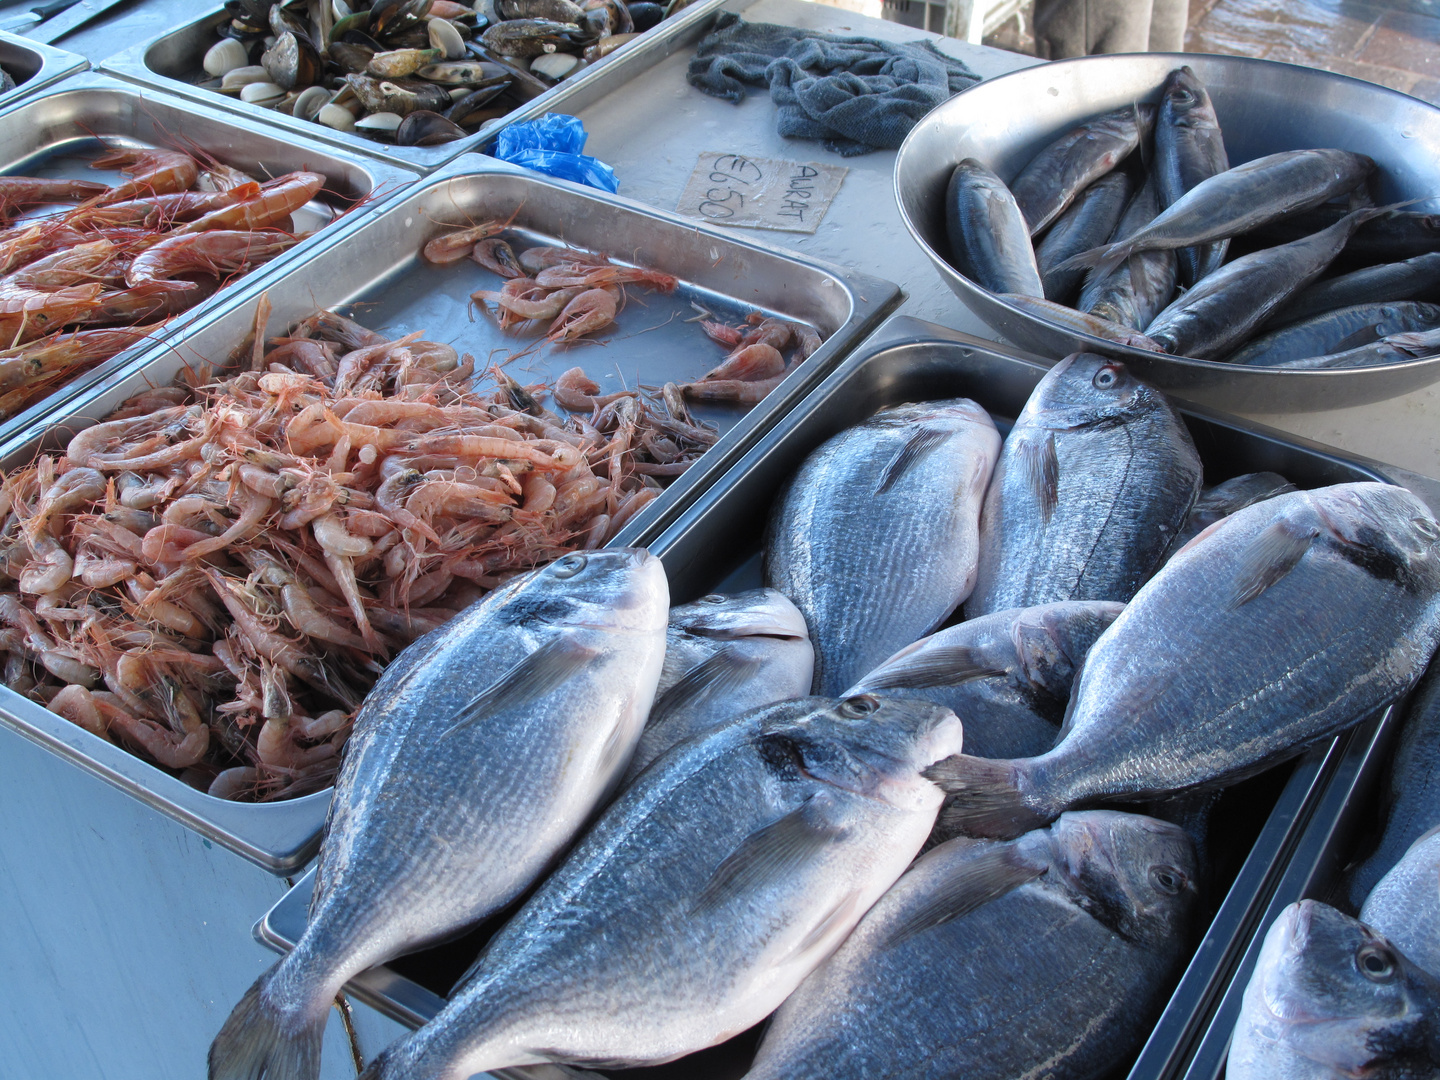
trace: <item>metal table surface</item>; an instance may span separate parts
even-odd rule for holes
[[[288,885],[11,732],[0,729],[0,913],[8,924],[0,939],[0,1075],[21,1080],[166,1080],[204,1076],[204,1052],[230,1007],[275,956],[251,938],[251,926]],[[843,160],[814,144],[784,140],[774,132],[774,110],[766,93],[753,93],[739,106],[704,96],[683,82],[688,54],[680,52],[582,115],[591,136],[587,151],[613,164],[621,180],[621,194],[673,210],[700,151],[717,150],[845,165],[850,172],[815,235],[748,230],[757,238],[901,283],[909,295],[900,311],[983,336],[992,336],[948,291],[903,229],[891,192],[892,151]],[[1266,423],[1423,473],[1440,476],[1436,390],[1424,390],[1389,402],[1330,413],[1256,417]],[[59,44],[96,62],[191,16],[195,6],[187,0],[133,0]],[[891,39],[922,37],[920,31],[797,0],[759,0],[745,11],[746,18]],[[366,1059],[401,1032],[398,1025],[357,1003],[353,1008],[354,1042]],[[1036,61],[947,39],[942,46],[987,78]],[[349,1036],[332,1010],[322,1068],[326,1080],[355,1076]],[[1428,496],[1440,490],[1425,479],[1396,469],[1397,477]]]

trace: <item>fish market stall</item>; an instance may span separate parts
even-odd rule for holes
[[[680,278],[679,292],[632,287],[615,329],[523,365],[522,382],[556,382],[570,362],[586,369],[568,384],[587,403],[627,384],[629,368],[603,371],[629,337],[686,357],[679,377],[647,364],[643,380],[703,382],[725,351],[687,320],[706,317],[715,340],[737,344],[765,317],[819,334],[826,342],[810,366],[790,345],[769,377],[785,385],[738,424],[727,406],[694,402],[694,418],[720,424],[721,452],[667,496],[632,476],[630,519],[587,524],[586,537],[653,540],[676,604],[759,585],[763,521],[784,480],[818,444],[888,404],[966,394],[989,413],[965,453],[992,459],[1044,371],[1007,346],[951,292],[907,230],[894,196],[895,151],[843,157],[776,133],[774,104],[762,87],[735,104],[699,93],[684,78],[703,27],[695,17],[624,76],[619,62],[548,100],[584,121],[588,153],[615,168],[623,205],[507,167],[436,152],[399,162],[439,171],[333,227],[343,242],[287,262],[206,315],[174,352],[148,351],[141,362],[68,402],[64,418],[80,429],[201,360],[222,361],[276,310],[266,336],[290,335],[315,308],[334,306],[367,328],[465,335],[480,358],[508,343],[503,272],[465,262],[452,271],[420,258],[421,232],[500,219],[519,257],[547,247],[607,250],[626,270]],[[206,823],[201,790],[172,797],[180,783],[109,745],[103,754],[77,737],[56,753],[65,724],[35,704],[28,736],[0,725],[0,906],[12,929],[0,938],[0,968],[10,976],[0,1031],[5,1075],[169,1079],[204,1075],[207,1050],[245,991],[304,933],[313,866],[305,867],[330,787],[285,804],[238,806],[290,821],[267,852],[273,828]],[[1227,790],[1217,818],[1245,841],[1224,855],[1196,958],[1139,1056],[1135,1080],[1173,1076],[1198,1044],[1206,1061],[1220,1061],[1227,1034],[1200,1018],[1222,998],[1232,1024],[1239,994],[1226,980],[1253,967],[1259,924],[1292,898],[1323,895],[1313,866],[1334,844],[1352,790],[1369,799],[1379,750],[1394,742],[1395,715],[1381,710],[1359,728]],[[1439,390],[1423,388],[1383,401],[1328,411],[1226,417],[1202,408],[1185,412],[1192,487],[1265,469],[1305,488],[1379,480],[1403,484],[1440,506]],[[348,1080],[403,1034],[465,996],[451,989],[493,927],[368,969],[324,1018],[319,1076]],[[99,69],[136,78],[105,61],[195,23],[199,6],[174,0],[131,0],[58,42]],[[743,19],[900,42],[927,37],[917,30],[798,0],[727,0]],[[796,170],[811,186],[791,187],[792,220],[703,232],[687,222],[721,220],[751,171]],[[683,1074],[688,1063],[629,1074],[595,1054],[587,1071],[518,1062],[495,1075],[539,1080]],[[983,80],[1036,65],[1034,59],[931,37]],[[744,1074],[758,1037],[754,1030],[707,1053],[702,1080],[727,1080]],[[267,370],[272,406],[336,376],[320,360],[314,369]],[[11,469],[37,448],[58,453],[70,436],[32,423],[3,446]],[[689,914],[714,915],[725,895],[754,884],[743,867],[706,889]],[[932,441],[898,453],[876,488],[885,493],[936,448]],[[566,452],[536,423],[534,460],[553,472]],[[688,424],[685,406],[635,397],[676,432]],[[514,512],[545,486],[499,471],[485,479],[513,484]],[[851,916],[842,903],[797,950],[804,952]],[[236,119],[278,143],[301,126]],[[544,692],[553,673],[521,673],[519,693]],[[521,396],[490,420],[521,430]],[[704,450],[645,460],[668,485],[667,466]],[[183,126],[185,98],[165,96],[166,116]],[[383,385],[385,397],[403,398],[408,368]],[[826,692],[894,687],[842,678]],[[336,153],[365,157],[365,140],[351,139]],[[504,672],[514,660],[502,651],[484,660]],[[639,670],[654,660],[642,649],[624,662]],[[335,432],[316,444],[345,458]],[[256,390],[243,381],[225,389],[239,400]],[[861,344],[891,309],[901,317]],[[417,628],[439,612],[420,599]],[[627,222],[621,242],[607,240],[613,221]],[[446,408],[482,407],[462,392]],[[951,735],[939,724],[933,738],[943,752]],[[577,741],[577,757],[605,750]],[[358,523],[373,506],[345,510]],[[391,619],[411,620],[397,601]]]

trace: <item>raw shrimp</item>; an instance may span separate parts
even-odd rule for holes
[[[98,195],[108,191],[108,186],[100,183],[54,178],[37,178],[11,175],[0,177],[0,218],[8,219],[19,209],[49,202],[76,201]]]
[[[561,264],[586,264],[594,266],[610,265],[610,260],[604,255],[569,248],[540,246],[530,248],[520,253],[518,261],[526,273],[534,275],[549,267]]]
[[[257,231],[216,230],[209,232],[171,236],[146,250],[133,261],[126,275],[126,282],[133,287],[144,282],[167,280],[180,273],[199,272],[221,277],[242,273],[282,253],[299,242],[303,237],[271,230]],[[176,282],[176,288],[194,288],[194,282]]]
[[[770,379],[784,372],[786,366],[784,358],[775,347],[764,343],[757,343],[742,347],[730,356],[721,364],[703,376],[703,381],[724,380],[754,381]]]
[[[90,227],[131,225],[153,230],[168,228],[172,223],[189,221],[238,201],[258,196],[261,189],[259,183],[248,179],[244,184],[229,189],[216,191],[183,191],[115,202],[72,212],[67,218],[68,225]]]
[[[751,403],[760,401],[784,380],[784,373],[768,379],[751,381],[737,380],[717,380],[685,384],[680,388],[687,396],[707,400],[722,400]]]
[[[163,149],[134,149],[121,147],[91,162],[91,168],[101,169],[120,168],[121,173],[131,178],[128,182],[109,188],[82,206],[87,209],[91,206],[105,205],[146,195],[153,195],[184,191],[193,186],[199,174],[199,163],[189,155],[182,152]]]
[[[471,252],[471,257],[478,265],[508,279],[518,278],[526,276],[514,251],[505,240],[493,238],[484,239],[475,244]]]
[[[604,328],[613,322],[616,314],[616,301],[605,289],[596,288],[581,292],[568,303],[550,327],[547,338],[551,342],[568,341]]]
[[[312,172],[299,171],[287,174],[260,186],[258,191],[246,193],[174,231],[179,234],[218,229],[256,230],[281,225],[297,210],[316,196],[325,183],[325,176]]]
[[[639,267],[609,266],[591,266],[583,264],[562,264],[545,268],[537,274],[535,280],[537,284],[550,288],[580,287],[597,288],[606,285],[645,284],[663,293],[672,293],[678,286],[678,279],[668,274]]]
[[[577,366],[566,371],[557,379],[554,392],[557,403],[566,409],[583,410],[594,410],[631,395],[627,390],[603,396],[599,395],[600,387],[586,376],[582,368]]]
[[[509,225],[509,221],[491,220],[469,227],[442,234],[432,239],[424,245],[423,254],[427,261],[438,264],[446,264],[462,260],[469,256],[476,243],[494,236],[501,232]]]

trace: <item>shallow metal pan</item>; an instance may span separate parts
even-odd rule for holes
[[[0,95],[0,109],[28,97],[59,80],[87,69],[90,63],[86,58],[9,32],[0,32],[0,65],[18,84],[13,90]]]
[[[101,138],[112,144],[197,148],[230,165],[263,177],[305,168],[324,174],[328,180],[321,197],[294,214],[299,229],[318,230],[358,203],[395,192],[415,179],[415,173],[253,125],[241,118],[91,73],[82,73],[52,87],[47,92],[0,111],[0,173],[95,178],[86,162],[95,156]],[[148,339],[79,376],[20,413],[0,423],[0,445],[42,429],[46,418],[67,402],[123,372],[156,342],[175,339],[188,326],[230,302],[243,280],[195,306]],[[260,273],[305,260],[335,224],[262,267]]]
[[[686,319],[694,300],[731,321],[757,309],[814,325],[827,340],[762,402],[749,409],[720,405],[693,409],[723,432],[717,444],[621,530],[615,544],[645,544],[670,522],[876,325],[901,297],[893,284],[823,266],[584,188],[547,179],[474,155],[429,177],[366,217],[340,222],[306,260],[261,270],[222,307],[199,315],[183,334],[144,355],[122,375],[91,389],[0,445],[0,468],[15,468],[43,450],[61,447],[75,431],[98,421],[144,386],[169,383],[183,367],[223,362],[253,327],[259,296],[266,293],[274,307],[268,327],[272,337],[320,307],[340,308],[372,328],[402,333],[414,329],[494,362],[535,342],[501,333],[489,316],[473,313],[468,294],[483,283],[495,288],[499,279],[469,262],[434,268],[418,258],[422,244],[446,225],[509,217],[529,239],[624,251],[625,259],[675,274],[683,280],[674,297],[634,289],[614,331],[601,334],[612,346],[543,347],[507,368],[520,381],[549,381],[579,363],[608,388],[698,378],[725,354]],[[318,846],[330,790],[271,804],[239,804],[215,799],[1,687],[0,720],[274,873],[291,873],[309,860]]]
[[[205,77],[200,63],[206,50],[218,40],[215,29],[227,17],[223,8],[214,8],[193,22],[111,56],[98,66],[105,72],[218,107],[236,111],[252,119],[399,164],[429,171],[464,153],[481,149],[504,127],[551,112],[571,113],[604,95],[612,87],[639,76],[677,49],[694,44],[708,31],[717,11],[723,7],[740,10],[754,0],[698,0],[603,60],[591,64],[540,95],[516,106],[512,112],[482,125],[476,133],[448,144],[426,147],[400,147],[333,130],[243,102],[193,85]]]
[[[649,546],[664,561],[675,603],[712,591],[751,587],[760,584],[760,548],[768,509],[781,486],[808,453],[826,439],[894,402],[968,395],[988,409],[1004,432],[1046,370],[1046,363],[920,320],[898,317],[891,320],[766,434],[719,483],[715,484]],[[1265,904],[1291,854],[1341,768],[1353,736],[1343,736],[1227,791],[1217,809],[1215,835],[1233,838],[1223,851],[1217,843],[1213,914],[1193,958],[1130,1075],[1131,1080],[1160,1077],[1194,1013],[1247,938],[1243,936]],[[1364,462],[1342,457],[1322,447],[1198,408],[1184,412],[1211,483],[1248,471],[1275,470],[1306,487],[1385,478]],[[353,993],[404,1024],[429,1019],[443,1004],[450,982],[467,967],[487,931],[483,928],[463,939],[364,973],[349,985]],[[282,951],[291,947],[305,927],[313,875],[307,875],[255,926],[257,938]],[[667,1067],[676,1077],[730,1080],[744,1074],[752,1044],[742,1036],[724,1046]],[[645,1075],[668,1080],[672,1074],[658,1069]]]

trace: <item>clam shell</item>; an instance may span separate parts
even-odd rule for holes
[[[240,94],[241,99],[245,102],[262,106],[267,106],[275,104],[283,100],[286,95],[286,89],[274,83],[262,82],[253,82],[243,87]]]
[[[336,20],[342,19],[353,13],[349,4],[344,0],[331,0],[331,8],[333,15]]]
[[[267,71],[259,65],[236,68],[228,72],[222,77],[221,88],[222,92],[239,92],[244,87],[251,84],[270,82],[270,77]]]
[[[300,93],[295,100],[292,115],[305,120],[310,120],[314,118],[321,108],[328,104],[333,96],[331,91],[319,86],[312,86]]]
[[[529,67],[531,71],[557,81],[562,79],[573,71],[579,65],[579,57],[572,54],[556,52],[542,55],[533,58],[530,62]]]
[[[465,40],[453,24],[445,19],[432,17],[428,22],[428,34],[431,47],[440,51],[446,60],[457,60],[463,58],[466,54]]]
[[[241,42],[232,38],[227,38],[218,42],[207,51],[203,60],[204,71],[213,76],[221,77],[234,70],[248,65],[248,52]]]
[[[316,121],[335,130],[346,131],[354,130],[356,123],[355,118],[351,112],[342,106],[331,103],[325,105],[319,109],[315,116]]]
[[[355,130],[369,134],[380,134],[393,135],[404,119],[400,115],[390,112],[376,112],[354,122]]]

